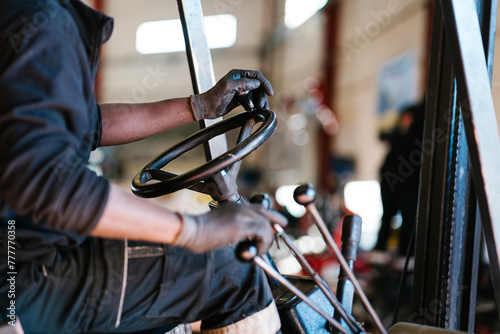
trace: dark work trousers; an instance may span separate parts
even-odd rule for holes
[[[235,257],[233,248],[229,247],[214,252],[195,254],[185,249],[168,245],[89,238],[81,246],[70,251],[59,252],[52,266],[43,266],[30,262],[16,263],[15,292],[15,311],[26,333],[116,333],[137,332],[171,324],[188,323],[202,319],[202,329],[220,328],[236,322],[268,306],[273,299],[264,273],[252,263],[241,263]],[[2,316],[6,316],[5,311],[9,286],[5,284],[7,269],[3,261],[0,270],[1,285],[0,289]]]

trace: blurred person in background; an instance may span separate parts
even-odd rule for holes
[[[397,247],[397,257],[405,257],[408,251],[413,254],[413,244],[410,244],[411,236],[415,223],[417,208],[422,146],[422,142],[425,106],[423,102],[404,109],[399,118],[398,123],[391,133],[385,135],[381,138],[388,141],[389,151],[380,170],[381,182],[381,193],[383,208],[383,214],[377,242],[373,249],[386,252],[391,231],[391,224],[393,219],[399,212],[402,218],[402,222],[399,232]]]

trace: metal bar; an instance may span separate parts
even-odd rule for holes
[[[478,277],[479,269],[481,258],[481,222],[472,180],[471,181],[471,192],[469,200],[469,216],[468,223],[466,227],[466,235],[467,241],[465,244],[464,254],[469,254],[465,257],[462,275],[461,304],[461,311],[462,316],[460,320],[460,330],[465,331],[469,333],[473,333],[475,329],[476,303],[477,299]]]
[[[301,266],[315,282],[329,300],[334,308],[336,313],[334,318],[339,320],[342,318],[353,333],[360,333],[365,331],[348,312],[329,288],[325,281],[320,276],[311,266],[307,261],[307,260],[294,244],[293,242],[280,225],[276,224],[273,227],[277,235],[279,235],[291,251]]]
[[[489,74],[484,52],[480,27],[476,13],[476,8],[474,0],[442,0],[443,13],[452,51],[459,93],[464,98],[459,101],[463,115],[465,128],[476,190],[486,243],[490,260],[490,267],[497,305],[500,305],[500,260],[498,256],[500,252],[500,191],[500,176],[498,172],[500,168],[500,143],[491,91]],[[490,43],[489,48],[493,48]]]
[[[442,2],[436,4],[434,12],[426,111],[426,118],[422,154],[421,182],[417,223],[415,266],[412,301],[412,316],[408,319],[412,322],[455,330],[472,330],[474,326],[477,282],[477,261],[479,254],[479,239],[480,233],[475,216],[476,208],[475,193],[471,183],[469,158],[470,138],[467,132],[467,109],[463,102],[468,101],[467,92],[460,88],[460,79],[454,79],[463,76],[462,64],[453,63],[456,50],[450,47],[453,42],[453,32],[446,26]],[[494,41],[489,27],[497,7],[488,0],[476,0],[476,4],[468,9],[469,18],[464,21],[481,18],[483,25],[483,36],[489,36],[487,49],[479,52],[484,62],[485,54],[491,62]],[[474,38],[469,35],[467,42]],[[491,86],[488,80],[486,86]]]
[[[483,39],[483,43],[485,54],[486,61],[488,68],[488,74],[490,78],[490,86],[492,81],[493,73],[494,53],[495,49],[494,49],[496,29],[497,7],[497,0],[483,0],[483,10],[481,20],[481,28]]]
[[[459,329],[463,331],[473,332],[475,328],[476,304],[477,296],[479,265],[481,257],[482,240],[481,239],[481,221],[472,174],[469,177],[470,190],[468,202],[468,216],[465,228],[465,239],[463,252],[464,256],[461,277],[461,291],[459,295],[461,307],[460,313],[461,315]],[[485,57],[488,68],[488,75],[490,79],[490,87],[492,82],[493,70],[493,63],[496,23],[497,1],[487,0],[475,0],[477,9],[483,43]]]
[[[410,322],[428,325],[438,325],[438,312],[428,312],[430,302],[440,299],[441,275],[442,237],[444,210],[443,200],[446,193],[446,169],[449,152],[450,130],[449,112],[453,107],[453,93],[454,87],[449,48],[446,48],[444,28],[441,7],[438,2],[435,2],[429,63],[428,81],[422,151],[422,158],[419,195],[416,225],[415,263],[412,293],[412,315],[409,319]]]
[[[442,320],[443,327],[452,330],[460,330],[461,321],[468,318],[468,314],[461,314],[463,307],[462,288],[465,284],[464,279],[464,273],[471,268],[463,268],[467,258],[473,255],[464,252],[468,241],[466,237],[467,226],[475,224],[475,220],[469,221],[469,212],[470,168],[468,163],[469,159],[462,116],[460,109],[456,107],[453,112],[452,122],[451,152],[449,163],[449,177],[446,213],[446,226],[443,259],[444,267],[441,298],[445,305]]]
[[[183,29],[186,46],[186,53],[190,71],[194,94],[202,93],[213,87],[216,83],[211,56],[204,28],[204,17],[200,0],[178,0],[179,15]],[[220,135],[208,141],[205,146],[205,153],[207,161],[217,157],[227,151],[227,141],[225,135]],[[221,118],[210,120],[203,120],[199,122],[202,129],[222,120]]]
[[[370,303],[359,282],[350,269],[348,264],[341,253],[327,227],[313,203],[311,203],[305,206],[314,218],[317,226],[330,249],[334,254],[341,267],[345,272],[353,284],[356,291],[364,307],[374,322],[380,333],[386,334],[387,332],[383,324]]]
[[[308,297],[301,291],[292,284],[273,269],[271,265],[269,265],[265,259],[260,256],[256,256],[253,260],[257,265],[263,269],[266,273],[272,277],[277,280],[283,285],[291,291],[312,308],[322,316],[329,322],[338,330],[342,333],[349,334],[350,332],[346,329],[337,321],[323,311],[316,305],[310,301]]]

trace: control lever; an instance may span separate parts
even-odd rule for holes
[[[358,246],[361,238],[362,221],[360,217],[356,215],[348,215],[343,219],[342,232],[342,246],[341,251],[348,264],[350,270],[352,271],[354,263],[356,259]],[[336,295],[339,300],[346,311],[350,314],[352,313],[352,308],[354,296],[354,287],[345,270],[341,267],[337,287]],[[334,318],[342,322],[339,314],[334,314]]]
[[[286,279],[270,265],[266,259],[259,255],[253,256],[258,253],[256,247],[249,241],[243,241],[238,244],[236,251],[238,259],[245,262],[250,262],[252,261],[269,275],[283,285],[317,312],[329,322],[334,327],[342,333],[349,334],[350,332],[331,316],[327,314],[316,305],[310,301],[306,295]]]
[[[322,235],[331,251],[334,253],[341,267],[345,272],[352,283],[364,307],[374,322],[381,334],[386,334],[387,332],[365,294],[359,282],[354,275],[344,257],[341,253],[326,225],[320,215],[314,203],[316,195],[313,185],[309,184],[304,184],[297,187],[294,192],[294,198],[297,203],[304,206],[308,213],[312,215]]]
[[[273,228],[275,231],[275,235],[277,238],[281,237],[281,238],[291,251],[301,266],[315,282],[323,292],[337,312],[336,315],[340,316],[337,320],[342,318],[352,331],[356,333],[364,332],[364,330],[349,313],[347,313],[341,303],[331,290],[327,284],[312,267],[302,253],[297,248],[290,238],[279,224],[273,224]],[[256,203],[261,204],[264,208],[269,209],[271,208],[271,202],[269,196],[266,194],[258,194],[250,197],[250,203]],[[254,251],[248,244],[246,247],[242,245],[243,249],[240,250],[246,249],[246,252],[250,250],[250,254],[245,254],[245,257],[252,256]],[[276,239],[277,244],[280,239]]]
[[[281,226],[274,224],[274,230],[278,233],[285,243],[290,249],[301,266],[316,283],[326,296],[334,308],[336,312],[345,322],[352,332],[357,333],[366,332],[344,308],[342,304],[329,288],[327,284],[307,261],[307,260],[295,245],[288,235],[286,234]]]
[[[350,333],[336,320],[331,316],[329,316],[316,305],[310,301],[308,297],[280,274],[275,266],[270,263],[269,259],[262,256],[258,256],[258,251],[252,240],[246,240],[239,243],[236,248],[236,255],[239,260],[243,262],[254,262],[266,272],[268,276],[274,279],[273,284],[281,284],[294,293],[327,320],[330,324],[343,333]],[[365,332],[354,319],[347,314],[326,284],[312,268],[303,256],[297,249],[291,240],[278,223],[272,226],[276,233],[275,235],[281,237],[292,251],[303,268],[308,272],[311,277],[318,285],[344,320],[355,333]],[[250,203],[260,204],[267,209],[271,209],[271,202],[268,194],[258,194],[250,197]]]
[[[343,309],[342,305],[331,291],[326,283],[319,275],[309,264],[305,258],[296,247],[290,238],[279,224],[274,224],[273,227],[276,237],[281,237],[285,243],[290,249],[295,256],[302,267],[316,283],[323,292],[339,315],[354,333],[360,333],[364,331],[355,320]],[[266,258],[260,257],[264,262],[257,260],[257,249],[251,240],[246,240],[239,243],[236,249],[236,256],[240,261],[249,262],[253,260],[263,269],[264,269],[270,278],[275,279],[269,283],[276,286],[281,283],[309,305],[313,304],[303,292],[296,293],[296,288],[278,272],[277,268]],[[267,194],[258,194],[250,197],[250,203],[260,204],[267,209],[271,209],[271,200]],[[316,305],[313,309],[320,310]],[[324,317],[324,311],[319,312]],[[331,323],[331,319],[325,318]],[[265,264],[266,269],[261,266]],[[287,283],[282,283],[284,279]]]

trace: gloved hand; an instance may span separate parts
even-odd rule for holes
[[[239,105],[236,95],[240,92],[249,91],[251,101],[253,102],[254,106],[260,109],[265,109],[269,107],[267,97],[274,94],[271,84],[261,73],[257,71],[233,69],[217,82],[216,85],[206,92],[201,94],[191,96],[191,101],[194,118],[198,121],[202,119],[212,119],[223,116]]]
[[[262,208],[261,204],[247,204],[225,203],[218,208],[200,216],[180,215],[183,222],[181,231],[174,242],[174,245],[183,247],[197,253],[223,248],[249,238],[253,240],[260,254],[266,253],[273,240],[273,231],[270,223],[276,223],[284,227],[288,224],[285,217],[275,211]]]

